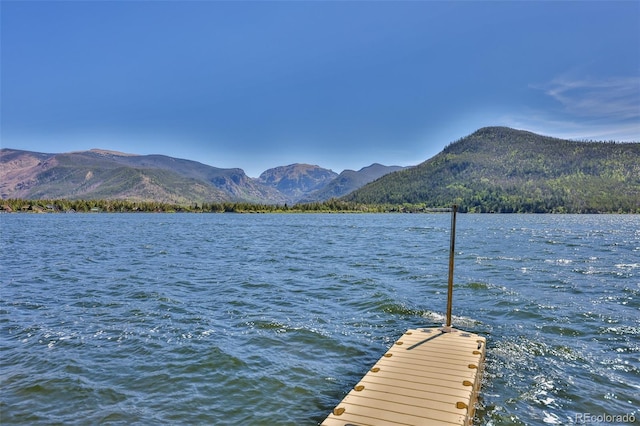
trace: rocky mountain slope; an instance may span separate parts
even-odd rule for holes
[[[266,186],[273,187],[286,196],[289,202],[296,202],[308,194],[324,187],[339,175],[332,171],[315,165],[301,164],[293,164],[291,165],[278,167],[270,169],[264,172],[259,176],[258,181]]]
[[[257,179],[249,178],[240,168],[226,169],[213,167],[194,161],[159,155],[136,155],[98,149],[68,153],[41,153],[8,149],[1,149],[0,154],[0,195],[2,199],[13,198],[36,199],[121,199],[185,204],[190,203],[235,201],[266,204],[277,204],[294,203],[323,188],[334,180],[338,174],[330,170],[303,164],[296,164],[267,170]]]
[[[157,155],[133,155],[101,150],[95,150],[58,154],[49,154],[3,149],[0,156],[0,194],[2,198],[50,199],[57,198],[79,199],[114,198],[134,200],[151,200],[175,203],[235,201],[261,202],[268,200],[273,203],[284,202],[285,198],[278,191],[260,184],[246,176],[242,169],[220,169],[192,161]]]

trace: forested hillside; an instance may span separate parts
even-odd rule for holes
[[[585,213],[609,212],[640,213],[640,143],[578,142],[549,137],[503,127],[487,127],[447,146],[441,153],[417,166],[388,175],[344,197],[345,201],[372,204],[423,204],[429,207],[442,207],[457,203],[462,211],[473,212],[562,212]]]

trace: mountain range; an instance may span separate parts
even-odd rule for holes
[[[401,167],[393,166],[389,167],[376,164],[357,171],[346,170],[340,174],[314,165],[296,164],[274,168],[263,172],[258,179],[249,178],[240,168],[225,169],[213,167],[194,161],[159,155],[136,155],[100,149],[67,153],[41,153],[3,148],[0,152],[0,198],[5,199],[12,198],[35,199],[122,199],[183,204],[188,203],[237,201],[262,204],[277,204],[296,203],[300,201],[323,201],[329,198],[341,196]]]
[[[256,179],[250,178],[240,169],[221,169],[193,161],[158,155],[135,155],[97,149],[71,153],[51,154],[5,149],[0,150],[0,194],[1,198],[44,199],[118,199],[162,202],[179,204],[233,202],[264,204],[308,203],[336,199],[343,203],[371,205],[404,205],[430,207],[446,207],[456,202],[462,212],[561,212],[584,213],[609,212],[640,213],[640,143],[631,143],[571,141],[504,127],[485,127],[450,144],[440,153],[416,166],[406,168],[374,164],[358,171],[346,170],[339,174],[315,165],[295,164],[267,170]]]

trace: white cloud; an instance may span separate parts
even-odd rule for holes
[[[508,114],[502,117],[502,123],[511,127],[529,130],[541,134],[570,139],[633,141],[640,141],[640,77],[625,77],[602,79],[575,79],[563,76],[541,85],[530,86],[534,89],[542,91],[552,102],[545,109],[535,108],[513,114]]]
[[[620,119],[631,119],[640,120],[640,77],[625,77],[602,80],[585,79],[579,80],[560,77],[545,85],[540,87],[548,95],[560,103],[568,113],[583,117],[589,117],[599,119],[609,117]]]
[[[539,134],[567,139],[580,140],[612,140],[622,142],[640,142],[640,122],[634,123],[619,123],[615,124],[607,123],[598,123],[584,122],[567,119],[556,119],[541,115],[535,115],[514,115],[504,116],[498,120],[501,124],[509,127],[531,131]]]

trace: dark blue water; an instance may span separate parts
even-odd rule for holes
[[[445,311],[450,219],[448,214],[412,215],[388,214],[368,215],[98,214],[52,215],[0,214],[0,423],[5,424],[127,424],[314,425],[321,421],[366,371],[407,328],[440,325]],[[640,416],[640,217],[625,215],[458,215],[453,325],[488,337],[488,355],[477,425],[574,424],[582,414]]]

